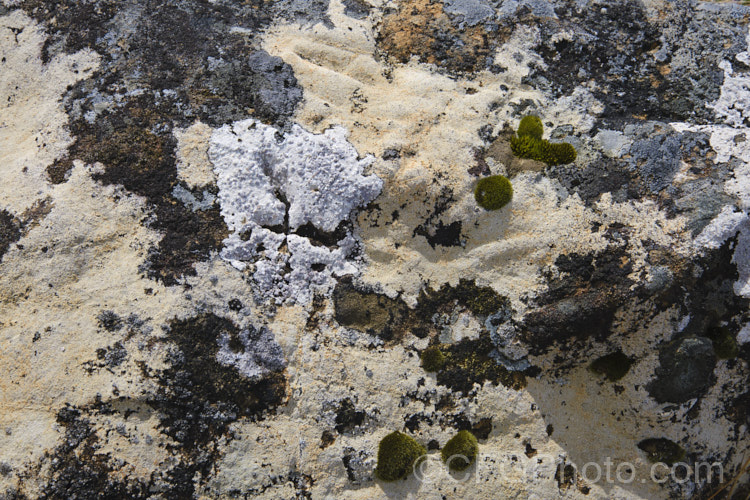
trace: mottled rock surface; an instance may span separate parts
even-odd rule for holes
[[[499,498],[746,499],[750,490],[745,461],[750,444],[750,5],[686,0],[261,0],[231,1],[1,0],[0,10],[0,499],[45,498]],[[574,163],[553,166],[514,157],[509,144],[522,116],[539,116],[548,141],[570,143],[578,151]],[[404,480],[385,482],[375,476],[379,441],[396,430],[413,438],[428,454]],[[449,473],[439,457],[446,442],[464,429],[479,439],[477,461],[461,474]],[[503,208],[487,212],[475,203],[477,179],[497,174],[510,177],[514,198]],[[695,473],[669,474],[678,462]],[[424,367],[423,352],[441,361]]]

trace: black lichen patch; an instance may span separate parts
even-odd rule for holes
[[[634,361],[619,350],[596,359],[589,365],[589,369],[593,372],[604,376],[609,380],[613,382],[621,379],[626,375]]]
[[[81,410],[66,406],[58,412],[56,420],[65,432],[62,444],[47,456],[51,465],[51,479],[43,486],[41,498],[50,499],[124,498],[143,499],[150,497],[148,485],[136,480],[123,480],[117,470],[116,464],[110,458],[108,454],[99,453],[99,439],[88,419],[83,416]]]
[[[470,431],[476,436],[478,440],[486,440],[489,436],[493,429],[492,421],[492,417],[486,417],[482,418],[472,425]]]
[[[647,386],[648,391],[658,402],[682,403],[702,396],[714,383],[713,371],[718,358],[729,358],[742,355],[742,351],[736,348],[735,336],[745,322],[750,300],[734,294],[734,284],[738,278],[737,268],[733,260],[737,238],[729,238],[720,248],[707,250],[703,255],[691,260],[681,260],[674,255],[671,249],[654,247],[649,250],[648,260],[654,275],[662,284],[649,291],[650,285],[642,289],[642,293],[650,295],[653,304],[660,310],[678,306],[683,317],[689,317],[689,321],[674,339],[660,346],[660,366],[657,370],[655,379]],[[730,402],[726,410],[728,414],[736,414]],[[743,387],[740,381],[731,383],[738,388]]]
[[[172,195],[177,183],[177,172],[174,153],[175,141],[171,134],[172,124],[167,108],[161,107],[150,96],[135,97],[122,107],[102,114],[93,125],[81,118],[70,124],[77,139],[66,157],[53,164],[54,172],[50,172],[51,181],[55,172],[68,170],[74,159],[81,159],[87,163],[102,162],[104,170],[94,175],[95,180],[108,184],[119,184],[129,191],[145,197],[148,201],[154,216],[149,222],[152,228],[164,234],[157,248],[152,249],[146,269],[150,277],[161,280],[168,285],[176,284],[182,276],[195,275],[194,264],[208,258],[212,250],[219,250],[228,231],[217,205],[204,210],[193,211]]]
[[[676,443],[666,438],[650,438],[642,440],[638,443],[638,447],[646,453],[648,459],[653,463],[664,463],[670,466],[677,462],[682,461],[685,457],[686,453],[684,449]]]
[[[458,431],[465,430],[470,431],[479,440],[486,440],[489,436],[493,429],[492,417],[485,417],[480,419],[473,423],[468,419],[464,413],[460,412],[452,415],[447,415],[445,419],[441,419],[440,424],[444,426],[449,426]]]
[[[711,341],[704,337],[690,337],[674,341],[663,346],[660,352],[660,366],[657,370],[655,379],[647,385],[647,391],[659,402],[683,403],[690,399],[702,396],[714,382],[713,370],[716,364],[716,358]]]
[[[0,260],[11,244],[19,240],[22,234],[21,229],[21,224],[11,213],[6,210],[0,210]]]
[[[709,341],[717,357],[729,359],[740,354],[735,338],[738,331],[746,321],[746,312],[750,306],[750,300],[734,294],[734,284],[739,277],[736,265],[733,261],[736,243],[734,236],[723,243],[721,247],[707,251],[704,255],[691,262],[672,264],[673,274],[672,284],[662,292],[665,302],[673,304],[682,304],[681,314],[690,316],[690,320],[681,333],[681,338],[693,337],[705,339]],[[661,263],[658,254],[653,259],[654,264]]]
[[[622,246],[611,246],[601,252],[582,255],[575,253],[558,257],[555,263],[561,275],[549,281],[549,290],[535,300],[535,308],[524,317],[521,337],[535,351],[543,351],[556,341],[564,342],[569,339],[591,337],[602,339],[608,336],[616,312],[631,294],[630,288],[634,284],[628,276],[633,269],[627,251]]]
[[[172,366],[160,375],[165,390],[177,396],[190,396],[184,404],[193,404],[196,400],[211,405],[225,405],[241,416],[258,417],[264,412],[277,406],[286,399],[286,383],[284,374],[277,366],[273,366],[268,376],[255,381],[243,376],[233,367],[220,364],[216,359],[219,348],[218,340],[223,334],[235,339],[239,336],[239,328],[228,320],[212,314],[208,314],[185,320],[173,321],[169,328],[169,340],[175,343],[178,350],[172,357]],[[202,439],[196,435],[196,439]]]
[[[289,472],[281,474],[273,474],[268,477],[268,481],[257,487],[241,488],[235,488],[227,490],[213,490],[209,487],[205,490],[211,498],[217,497],[238,498],[246,499],[263,497],[278,498],[285,498],[282,493],[275,494],[274,489],[279,488],[292,499],[299,500],[312,500],[312,494],[311,490],[314,484],[314,480],[310,475],[301,473],[297,468],[292,468]],[[293,488],[293,493],[288,490],[289,487]]]
[[[236,339],[240,333],[238,328],[229,320],[210,314],[183,320],[174,320],[169,324],[168,338],[177,348],[170,358],[171,367],[156,374],[161,388],[149,400],[149,404],[160,412],[160,426],[163,432],[175,441],[174,450],[181,462],[170,471],[170,483],[176,488],[175,494],[188,497],[193,496],[196,473],[205,479],[209,477],[220,454],[215,440],[229,435],[229,425],[241,417],[259,419],[286,400],[286,378],[283,370],[276,366],[269,366],[266,375],[258,379],[249,379],[238,372],[236,368],[220,364],[217,360],[219,345],[218,340],[223,334]]]
[[[52,209],[52,204],[50,198],[45,198],[35,202],[21,214],[15,215],[9,211],[4,209],[0,209],[0,261],[10,247],[28,233],[28,231],[39,224],[41,220],[49,214]],[[45,254],[49,249],[45,246],[40,250]],[[20,244],[18,248],[23,248]]]
[[[97,360],[87,362],[82,365],[84,369],[90,374],[100,369],[105,368],[111,370],[121,365],[126,359],[128,355],[127,350],[121,342],[117,342],[106,348],[100,348],[96,350]]]
[[[309,222],[299,227],[292,232],[297,235],[302,236],[308,239],[310,243],[316,246],[325,246],[331,248],[338,248],[338,242],[345,238],[352,232],[352,221],[346,220],[340,223],[334,231],[327,232],[319,229]],[[289,228],[282,228],[282,232],[287,232]]]
[[[414,232],[415,235],[421,235],[425,237],[430,245],[434,249],[438,245],[445,247],[458,246],[462,245],[461,231],[462,231],[462,221],[455,221],[445,226],[440,220],[431,231],[423,226],[419,226]]]
[[[438,245],[445,247],[458,246],[462,246],[464,243],[461,235],[462,225],[462,221],[456,221],[446,224],[439,218],[451,205],[455,201],[452,190],[447,187],[443,187],[434,202],[434,206],[425,222],[416,227],[413,232],[413,236],[421,235],[425,237],[430,245],[433,249]]]
[[[562,21],[535,20],[541,29],[541,43],[538,49],[546,65],[546,69],[538,69],[527,79],[530,84],[553,91],[557,95],[568,95],[579,85],[596,82],[593,93],[606,107],[600,118],[610,124],[637,118],[672,120],[708,119],[712,112],[703,104],[717,99],[724,72],[717,66],[720,61],[714,54],[730,57],[744,49],[746,29],[742,20],[703,11],[688,3],[673,3],[661,14],[662,24],[652,23],[647,17],[646,10],[641,2],[620,0],[607,3],[606,9],[594,4],[581,8],[568,2],[555,10]]]
[[[360,484],[372,481],[372,467],[370,463],[370,459],[371,455],[369,451],[360,449],[360,450],[348,446],[343,449],[342,463],[346,471],[348,480],[356,484]]]
[[[324,449],[331,445],[335,442],[336,438],[336,436],[330,431],[327,430],[322,433],[321,437],[321,441],[320,448]]]
[[[434,422],[433,418],[429,415],[427,415],[423,412],[419,412],[417,413],[404,416],[404,428],[413,433],[417,432],[420,428],[420,424],[425,423],[427,426],[431,426]]]
[[[103,310],[97,317],[98,322],[99,326],[110,332],[114,332],[120,330],[123,326],[123,322],[122,318],[111,310]]]
[[[745,426],[750,425],[750,390],[745,390],[740,395],[728,402],[726,409],[726,415],[728,419],[736,424],[737,434]],[[746,388],[750,386],[750,377],[747,378],[743,387]]]
[[[335,423],[335,428],[338,433],[342,434],[352,432],[357,427],[363,424],[365,417],[365,412],[356,410],[354,404],[350,398],[345,398],[340,403],[336,412]]]
[[[241,301],[240,300],[235,298],[236,299],[232,299],[228,302],[228,306],[230,310],[237,312],[237,311],[241,311],[243,309],[243,305]]]

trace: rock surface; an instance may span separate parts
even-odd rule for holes
[[[623,498],[747,498],[750,480],[742,468],[750,439],[750,6],[687,0],[401,0],[229,1],[1,0],[0,10],[0,498]],[[575,163],[554,166],[514,157],[508,144],[522,116],[539,115],[548,140],[575,146]],[[379,441],[394,430],[409,435],[428,450],[426,459],[405,479],[387,483],[375,477]],[[480,444],[476,462],[461,474],[451,473],[440,462],[440,448],[461,430],[473,432]],[[508,175],[514,199],[499,211],[477,207],[473,189],[480,176]],[[426,372],[419,358],[428,347],[443,354],[437,372]],[[677,461],[697,472],[686,476],[668,473]]]

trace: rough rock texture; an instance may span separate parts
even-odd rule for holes
[[[229,1],[1,0],[0,5],[0,467],[0,498],[499,498],[744,499],[750,492],[750,478],[743,468],[750,440],[750,6],[688,0],[413,0]],[[538,115],[550,142],[568,142],[578,151],[575,163],[553,166],[513,157],[509,144],[522,116]],[[429,451],[405,480],[385,483],[375,476],[379,441],[398,430]],[[459,475],[442,466],[440,449],[460,430],[470,431],[480,443],[476,463]],[[479,178],[496,173],[510,177],[514,195],[509,205],[491,213],[476,205],[473,192]],[[673,463],[714,465],[709,474],[669,475]],[[419,358],[425,350],[442,355],[436,371],[426,372]]]

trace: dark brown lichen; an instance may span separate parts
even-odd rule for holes
[[[686,453],[684,449],[676,443],[666,438],[650,438],[642,440],[638,443],[638,447],[646,453],[647,459],[653,463],[664,463],[670,466],[677,462],[682,461],[685,457]]]
[[[486,333],[478,339],[465,339],[443,348],[447,358],[443,368],[437,372],[437,382],[450,388],[454,391],[461,392],[466,395],[474,388],[474,384],[481,385],[486,382],[490,382],[496,385],[500,384],[518,391],[526,386],[526,377],[522,372],[509,370],[500,364],[492,356],[495,347]]]
[[[627,356],[620,350],[614,352],[598,358],[589,365],[589,369],[593,372],[605,376],[608,380],[613,382],[619,380],[625,376],[633,363],[633,360]]]

